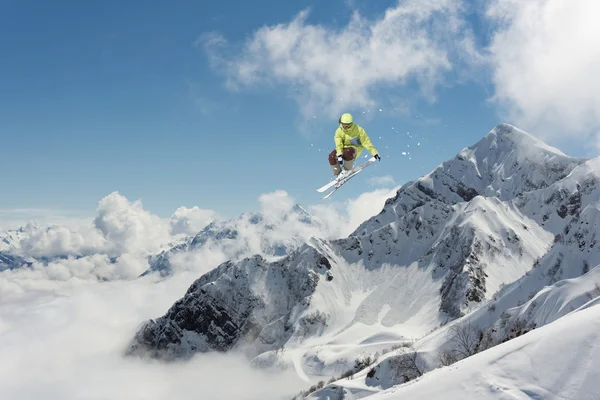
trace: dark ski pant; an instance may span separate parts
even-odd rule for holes
[[[351,170],[354,166],[354,160],[356,156],[356,149],[352,147],[345,147],[343,151],[342,157],[344,161],[343,165],[345,170]],[[341,173],[341,168],[337,160],[337,153],[335,149],[329,154],[328,160],[329,158],[329,164],[331,165],[333,173],[336,176]]]

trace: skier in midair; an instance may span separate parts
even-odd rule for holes
[[[334,136],[335,148],[329,155],[329,163],[332,168],[334,176],[338,176],[342,171],[342,165],[346,173],[354,168],[354,162],[360,155],[364,147],[365,149],[380,162],[381,160],[378,152],[372,144],[370,139],[362,127],[354,123],[351,113],[345,113],[338,119],[339,126],[335,132]]]

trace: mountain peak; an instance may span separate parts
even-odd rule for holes
[[[274,259],[282,257],[301,246],[313,236],[317,236],[325,231],[325,226],[298,204],[278,208],[274,207],[264,209],[260,212],[246,212],[234,219],[213,221],[194,236],[179,244],[151,258],[150,263],[151,267],[143,275],[147,274],[153,271],[159,271],[161,275],[165,276],[172,273],[171,256],[178,253],[188,251],[198,251],[202,249],[215,249],[226,259],[239,259],[255,254],[261,254],[270,259]]]
[[[406,184],[399,189],[395,197],[388,200],[381,213],[361,225],[353,234],[358,235],[366,234],[400,218],[416,208],[432,201],[448,205],[471,201],[475,196],[496,197],[502,201],[511,200],[524,193],[545,188],[569,175],[574,168],[589,160],[569,157],[556,148],[550,146],[528,133],[512,125],[504,123],[494,128],[475,144],[462,150],[455,157],[444,162],[427,175]]]
[[[511,169],[512,165],[527,168],[542,164],[573,161],[574,159],[532,135],[510,124],[503,123],[497,126],[475,144],[464,149],[454,158],[460,161],[469,161],[473,163],[479,168],[492,167],[491,172],[494,168]]]
[[[499,149],[499,142],[508,146],[517,151],[528,154],[534,154],[531,150],[540,151],[562,157],[569,157],[558,149],[547,144],[541,140],[527,132],[507,123],[501,123],[491,130],[484,138],[474,145],[467,149],[481,148],[488,149]]]

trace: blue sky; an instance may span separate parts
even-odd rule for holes
[[[534,5],[505,0],[474,3],[449,0],[433,0],[427,7],[416,1],[289,1],[160,2],[156,1],[48,2],[0,0],[0,122],[2,186],[0,213],[51,210],[92,216],[99,200],[115,190],[132,200],[141,199],[146,209],[166,218],[179,206],[212,209],[229,216],[256,209],[260,195],[282,189],[302,205],[322,202],[315,189],[330,180],[331,172],[327,162],[339,113],[349,111],[366,130],[383,159],[334,195],[339,202],[382,185],[390,187],[421,176],[476,141],[501,121],[515,124],[573,156],[597,156],[600,114],[598,68],[600,62],[597,26],[587,17],[598,4],[587,0],[571,7],[564,1],[550,0]],[[570,24],[585,28],[585,40]],[[573,12],[574,23],[560,17]]]

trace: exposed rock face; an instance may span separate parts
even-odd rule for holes
[[[25,266],[31,265],[31,260],[13,254],[7,253],[0,253],[0,271],[19,268]]]
[[[269,263],[259,255],[236,262],[226,262],[193,283],[183,298],[176,302],[163,317],[146,323],[136,335],[129,349],[130,354],[150,352],[151,355],[167,358],[186,357],[196,352],[215,351],[227,351],[239,344],[254,345],[256,351],[279,347],[293,335],[303,336],[308,325],[313,326],[323,322],[318,316],[300,316],[307,306],[319,280],[326,277],[330,267],[328,259],[309,246],[304,246],[282,261]]]

